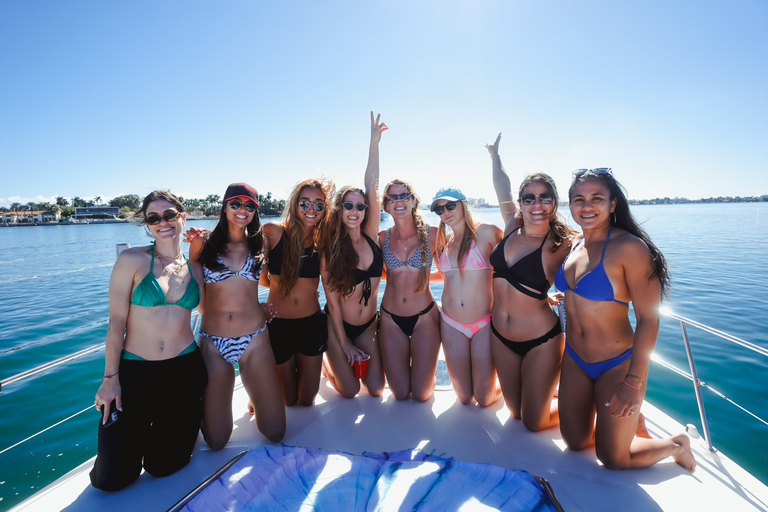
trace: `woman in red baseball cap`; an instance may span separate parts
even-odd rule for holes
[[[194,239],[190,251],[191,259],[202,266],[205,288],[205,303],[197,308],[203,314],[199,342],[209,375],[209,381],[204,400],[203,432],[207,443],[214,449],[220,449],[228,442],[233,427],[232,400],[235,379],[234,364],[238,364],[243,384],[255,410],[257,426],[262,434],[273,442],[281,441],[285,433],[285,415],[278,372],[267,329],[268,316],[258,299],[259,281],[264,262],[264,240],[258,208],[258,192],[246,183],[236,183],[229,186],[225,193],[219,222],[214,230]]]

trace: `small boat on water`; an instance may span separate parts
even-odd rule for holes
[[[695,385],[703,421],[701,428],[687,426],[698,465],[697,471],[692,475],[669,459],[646,469],[618,471],[606,470],[597,460],[594,449],[574,452],[567,449],[556,426],[537,434],[527,431],[520,421],[511,418],[502,399],[487,408],[459,404],[450,385],[438,386],[433,398],[423,403],[410,400],[397,402],[387,389],[381,397],[359,396],[354,399],[343,399],[324,378],[316,403],[313,407],[287,407],[287,429],[283,445],[354,454],[391,452],[410,449],[466,462],[490,464],[504,468],[524,470],[544,481],[551,490],[556,507],[569,511],[655,511],[768,511],[768,487],[722,453],[711,447],[702,400]],[[270,443],[258,431],[247,409],[248,397],[238,377],[233,398],[234,430],[228,445],[220,451],[210,451],[200,435],[189,465],[171,476],[157,479],[145,473],[129,487],[116,493],[106,493],[90,487],[89,475],[94,459],[87,461],[12,509],[16,511],[166,510],[182,503],[215,473],[245,451],[258,449]],[[649,433],[655,438],[666,437],[687,430],[685,426],[646,401],[642,408]],[[685,325],[702,328],[767,356],[767,350],[666,311],[668,315],[681,321],[684,343],[688,342]],[[466,502],[454,504],[456,510],[489,510]],[[695,364],[691,365],[691,375],[675,370],[697,383]],[[193,511],[194,502],[185,504]],[[229,510],[224,502],[221,510]]]

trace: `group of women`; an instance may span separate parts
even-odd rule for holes
[[[282,221],[260,225],[257,190],[240,182],[227,187],[219,222],[211,232],[185,229],[185,208],[172,193],[156,191],[148,195],[137,215],[154,239],[153,245],[128,249],[119,255],[110,282],[110,317],[106,347],[105,373],[94,403],[103,414],[99,428],[98,455],[90,478],[97,489],[117,490],[133,482],[143,468],[155,477],[170,474],[188,463],[199,428],[213,450],[226,446],[233,429],[232,396],[237,363],[259,431],[273,443],[282,440],[286,427],[285,405],[313,405],[322,373],[339,393],[351,399],[364,387],[369,395],[380,396],[386,383],[396,399],[425,401],[432,396],[441,343],[453,387],[461,404],[489,405],[503,395],[511,414],[533,432],[558,425],[569,448],[579,450],[594,444],[599,458],[610,469],[646,467],[669,456],[691,472],[696,465],[685,433],[668,439],[650,439],[640,412],[647,382],[649,361],[659,329],[658,305],[669,284],[665,258],[632,217],[624,192],[608,168],[576,170],[568,194],[571,215],[582,231],[580,235],[558,218],[558,196],[554,181],[541,172],[525,177],[514,198],[510,179],[499,158],[499,139],[486,146],[492,159],[492,177],[505,228],[475,221],[462,191],[452,187],[440,188],[429,207],[440,219],[439,227],[429,226],[419,209],[421,200],[407,181],[393,180],[385,186],[379,203],[379,142],[387,126],[371,113],[371,136],[363,189],[347,186],[336,192],[329,180],[309,179],[298,184],[288,199]],[[197,344],[190,328],[191,310],[196,307],[203,317]],[[564,332],[553,306],[560,297],[568,314]],[[444,281],[440,308],[435,302],[429,282]],[[392,228],[379,232],[380,208],[392,216]],[[367,374],[360,380],[353,370],[354,361],[368,359]],[[269,288],[267,303],[259,303],[259,285]],[[327,304],[321,309],[318,290],[321,276]],[[381,279],[387,280],[379,311],[377,296]],[[180,242],[191,241],[189,261],[184,258]],[[635,307],[636,328],[629,322],[629,302]],[[548,296],[553,281],[562,294]]]

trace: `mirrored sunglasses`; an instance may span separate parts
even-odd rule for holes
[[[236,211],[240,209],[243,205],[242,201],[236,199],[232,199],[234,200],[229,201],[228,205],[231,210]],[[257,205],[251,201],[247,201],[244,205],[246,212],[250,213],[254,213],[257,209]]]
[[[144,223],[148,225],[158,225],[163,219],[168,223],[178,221],[182,214],[175,210],[166,210],[161,217],[159,214],[153,214],[149,215],[144,218]]]
[[[453,201],[449,202],[445,204],[440,206],[437,206],[434,210],[434,211],[438,216],[442,216],[444,213],[446,209],[450,211],[452,211],[456,209],[457,203]]]
[[[297,204],[302,211],[307,211],[313,207],[315,212],[323,212],[325,208],[325,204],[320,201],[315,202],[305,201],[301,201]]]
[[[408,200],[412,195],[411,193],[407,192],[403,193],[397,194],[387,194],[386,197],[391,201],[401,201]]]
[[[543,193],[537,196],[533,194],[525,194],[521,196],[521,204],[528,206],[533,205],[536,201],[537,197],[541,204],[552,204],[554,201],[554,196],[549,193]]]
[[[355,208],[360,212],[365,211],[368,207],[368,205],[364,203],[354,203],[350,201],[342,202],[342,206],[345,210],[350,211],[354,208]]]

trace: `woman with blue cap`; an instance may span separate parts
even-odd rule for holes
[[[455,391],[461,404],[469,404],[474,399],[480,406],[488,406],[499,398],[500,390],[497,384],[491,349],[490,324],[493,299],[492,288],[492,269],[488,262],[491,252],[502,236],[501,228],[492,224],[475,223],[465,196],[458,188],[449,187],[438,190],[430,209],[440,217],[436,245],[437,266],[444,276],[444,287],[441,299],[441,336],[447,367]],[[446,234],[446,226],[450,227],[451,233]]]

